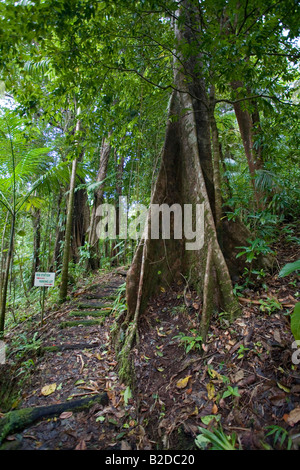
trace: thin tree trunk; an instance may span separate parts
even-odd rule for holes
[[[61,243],[63,242],[64,234],[64,229],[62,229],[60,221],[62,209],[61,207],[61,203],[63,198],[63,194],[61,190],[58,196],[57,204],[58,210],[56,214],[55,223],[56,230],[55,233],[55,240],[54,245],[53,256],[51,264],[53,266],[54,270],[57,270],[61,263],[62,257]]]
[[[14,238],[15,230],[15,214],[13,213],[12,215],[11,226],[9,246],[6,262],[5,274],[4,275],[2,294],[2,299],[0,315],[0,335],[4,333],[5,321],[6,307],[7,293],[9,278],[10,267],[13,253]]]
[[[215,89],[213,85],[211,85],[210,92],[209,115],[212,139],[213,161],[214,165],[213,170],[214,179],[215,201],[215,221],[218,237],[219,242],[222,246],[222,199],[221,184],[220,161],[221,160],[220,151],[219,134],[214,114],[215,110]]]
[[[119,250],[119,246],[116,250],[115,246],[119,244],[119,239],[120,229],[119,220],[120,208],[119,203],[120,199],[119,199],[122,195],[122,185],[124,161],[124,157],[121,157],[118,163],[118,155],[115,149],[115,156],[116,178],[116,192],[115,196],[116,218],[116,240],[112,242],[111,254],[112,262],[112,266],[118,266],[119,262],[119,258],[117,255],[117,250]]]
[[[64,245],[63,258],[61,278],[61,283],[60,287],[59,298],[62,303],[67,297],[68,277],[69,258],[70,252],[70,247],[72,228],[72,223],[74,204],[74,194],[76,177],[77,163],[77,158],[74,158],[72,165],[72,169],[70,185],[68,205],[67,215],[65,236]]]
[[[104,188],[104,184],[102,183],[97,188],[94,193],[94,198],[91,216],[90,221],[90,225],[88,237],[88,242],[90,249],[90,256],[87,268],[92,270],[100,268],[99,243],[96,231],[98,221],[97,210],[98,206],[103,202]],[[100,157],[99,168],[96,181],[98,183],[103,182],[106,177],[109,158],[111,148],[110,144],[109,139],[103,139],[101,148]]]
[[[40,270],[40,256],[41,234],[41,222],[40,224],[41,214],[40,209],[39,209],[34,212],[32,216],[33,230],[33,253],[32,270],[30,282],[30,287],[31,289],[34,285],[35,272]]]
[[[2,234],[1,245],[1,252],[0,271],[0,305],[2,305],[3,284],[4,278],[4,272],[5,260],[6,260],[4,252],[5,245],[6,239],[5,241],[6,236],[6,232],[9,216],[9,211],[7,211],[7,213],[3,230]]]
[[[72,162],[72,167],[70,184],[68,205],[65,236],[65,242],[64,247],[62,269],[61,278],[61,282],[59,294],[59,298],[60,302],[64,302],[67,296],[68,280],[69,259],[70,255],[70,245],[71,241],[72,225],[74,205],[74,195],[76,182],[77,160],[77,155]],[[80,122],[78,118],[76,125],[76,129],[75,132],[77,133],[80,128]],[[79,115],[79,109],[78,112]]]
[[[86,236],[89,225],[89,220],[90,216],[89,212],[87,192],[85,188],[78,188],[74,195],[73,225],[71,243],[71,255],[70,255],[75,263],[79,263],[80,259],[80,251],[79,249],[85,245]],[[82,161],[84,154],[83,150],[78,157],[78,163]],[[80,178],[79,181],[80,184],[84,183],[84,180]]]
[[[244,108],[242,102],[236,102],[234,105],[234,109],[240,132],[248,165],[255,200],[257,208],[262,208],[263,206],[262,194],[257,189],[255,183],[256,172],[263,167],[261,148],[254,149],[254,139],[257,126],[259,129],[259,116],[256,103],[255,106],[255,111],[252,116],[246,108]],[[230,84],[235,91],[239,88],[243,86],[243,82],[239,81],[235,81]]]

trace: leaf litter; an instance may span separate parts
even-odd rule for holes
[[[183,285],[178,284],[163,290],[150,302],[139,323],[139,342],[133,350],[136,384],[134,390],[119,381],[117,357],[110,339],[110,331],[115,317],[107,316],[104,324],[60,330],[59,325],[77,301],[92,293],[82,285],[76,292],[71,303],[52,315],[42,333],[43,346],[49,345],[86,343],[99,346],[78,350],[62,350],[58,353],[46,352],[40,357],[35,358],[35,367],[23,392],[20,407],[37,406],[60,403],[82,396],[93,396],[106,391],[109,401],[108,407],[95,403],[88,411],[66,412],[55,418],[41,421],[9,439],[18,443],[18,449],[46,449],[107,450],[196,449],[195,442],[200,427],[210,429],[220,426],[226,434],[237,433],[239,446],[246,450],[264,449],[266,444],[278,448],[271,435],[267,437],[268,426],[277,426],[286,430],[291,438],[294,448],[299,448],[300,414],[300,382],[299,365],[292,363],[293,350],[289,316],[291,308],[282,308],[269,312],[261,308],[260,299],[266,299],[265,286],[243,291],[242,314],[231,325],[223,315],[215,315],[205,344],[192,343],[200,323],[201,300],[191,288],[189,303],[185,302]],[[291,304],[295,303],[295,293],[300,286],[298,278],[290,285],[287,278],[281,280],[276,276],[268,275],[264,282],[268,287],[268,294]],[[100,298],[102,294],[111,295],[124,280],[115,272],[95,278],[93,294]],[[179,340],[190,336],[193,347],[188,350],[187,344]],[[289,253],[281,253],[282,265],[288,260]]]

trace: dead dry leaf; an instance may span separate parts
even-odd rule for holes
[[[215,394],[215,388],[213,383],[211,382],[209,382],[206,386],[208,395],[208,399],[211,400],[214,398]]]
[[[73,413],[71,412],[64,412],[58,417],[61,419],[67,419],[71,417],[72,415],[73,417]]]
[[[182,389],[186,387],[190,378],[191,378],[191,375],[189,375],[182,379],[177,382],[176,385],[177,388]]]
[[[294,426],[294,424],[298,423],[300,420],[300,407],[296,407],[298,408],[293,409],[288,415],[286,419],[286,421],[290,426]]]
[[[75,450],[86,450],[86,443],[84,439],[82,439],[75,448]]]
[[[43,396],[47,396],[53,393],[56,389],[57,384],[55,383],[51,383],[53,384],[46,385],[41,389],[41,393]]]
[[[244,371],[242,369],[238,370],[233,376],[232,379],[233,383],[236,383],[240,381],[244,378]]]
[[[126,450],[132,450],[132,448],[128,442],[124,440],[122,440],[121,443],[121,451]]]
[[[212,414],[217,414],[218,412],[218,408],[216,404],[214,404],[212,408]]]

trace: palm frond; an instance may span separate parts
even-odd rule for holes
[[[34,192],[38,189],[46,189],[46,191],[51,191],[56,188],[60,187],[62,183],[65,183],[69,181],[69,171],[67,162],[63,162],[55,167],[51,168],[38,178],[32,183],[30,188],[23,197],[21,197],[17,203],[16,208],[16,213],[23,209],[28,200]]]
[[[2,191],[0,189],[0,204],[2,204],[12,215],[13,213],[13,209],[11,205],[7,199]]]

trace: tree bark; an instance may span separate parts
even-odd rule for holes
[[[89,225],[89,220],[90,216],[89,214],[88,199],[86,189],[78,189],[74,195],[74,204],[73,219],[72,223],[73,227],[72,229],[71,250],[71,257],[75,263],[79,263],[80,259],[80,253],[79,248],[85,245],[86,236]],[[80,183],[84,183],[84,181],[80,179]]]
[[[213,85],[211,85],[210,89],[209,114],[211,133],[212,140],[213,160],[214,189],[215,193],[215,214],[216,228],[218,236],[219,243],[223,246],[222,239],[222,202],[221,181],[220,164],[221,160],[220,151],[219,134],[214,113],[215,113],[215,89]]]
[[[41,225],[40,221],[41,217],[41,213],[40,209],[38,209],[32,214],[33,232],[33,251],[32,270],[30,283],[30,287],[31,289],[34,285],[35,272],[39,271],[40,267],[40,257],[41,235]]]
[[[0,314],[0,337],[4,333],[5,321],[6,308],[7,292],[8,288],[9,274],[13,252],[14,241],[15,229],[15,212],[11,216],[11,223],[10,236],[8,252],[6,261],[6,265],[3,282],[2,293],[2,298]]]
[[[78,159],[77,154],[72,163],[72,167],[70,184],[68,205],[65,235],[65,240],[62,265],[61,280],[59,295],[60,302],[65,302],[67,295],[68,281],[68,277],[70,250],[72,227],[73,214],[74,206],[74,195],[75,191],[76,179],[77,163]],[[75,133],[77,133],[80,129],[80,121],[78,117],[77,119]],[[80,111],[80,107],[76,113],[79,114]]]
[[[127,276],[127,315],[121,327],[123,342],[120,351],[120,375],[124,380],[128,379],[128,357],[137,332],[137,325],[139,317],[144,310],[151,296],[157,293],[162,285],[166,288],[184,275],[188,276],[191,284],[205,299],[205,315],[207,319],[211,318],[214,309],[222,309],[232,316],[236,315],[239,310],[238,304],[233,294],[231,280],[228,268],[218,241],[215,223],[215,200],[209,123],[208,101],[204,79],[201,75],[201,57],[192,57],[185,60],[185,69],[191,72],[193,79],[188,81],[178,63],[175,64],[175,74],[174,81],[177,88],[184,92],[172,91],[169,107],[169,115],[160,169],[151,199],[151,204],[166,204],[170,206],[176,203],[183,208],[185,204],[201,205],[204,209],[203,246],[194,250],[186,249],[187,237],[180,239],[161,239],[153,239],[149,236],[153,213],[149,211],[145,232],[136,252]],[[179,45],[192,42],[190,25],[193,19],[189,2],[184,1],[179,15],[184,15],[185,28],[181,27],[174,30]],[[205,321],[204,335],[208,327]],[[174,219],[170,225],[174,228]],[[195,79],[195,69],[198,75]]]
[[[99,218],[97,215],[97,208],[103,201],[104,188],[104,184],[102,183],[97,188],[94,192],[94,198],[91,216],[90,220],[90,224],[88,236],[88,242],[90,249],[90,257],[88,261],[87,269],[91,269],[94,270],[100,268],[99,245],[98,239],[96,231],[97,225]],[[96,182],[99,183],[103,182],[106,177],[109,158],[111,148],[109,140],[104,138],[102,141],[102,146],[101,146],[99,167]]]
[[[258,146],[255,150],[254,143],[255,134],[260,127],[258,110],[256,102],[251,104],[254,106],[254,112],[251,114],[242,102],[235,102],[233,106],[238,124],[248,164],[252,187],[257,208],[263,208],[262,194],[257,189],[255,183],[255,178],[257,170],[263,168],[261,146]],[[235,92],[238,88],[243,87],[243,82],[239,81],[235,81],[230,84]]]
[[[118,254],[119,246],[117,249],[116,247],[119,243],[120,228],[119,219],[120,209],[119,202],[122,195],[122,185],[124,165],[124,156],[119,159],[116,149],[115,152],[115,157],[116,179],[115,204],[116,212],[116,240],[112,240],[111,253],[112,262],[111,265],[114,266],[119,266],[119,258]]]
[[[8,435],[16,433],[17,431],[21,431],[32,424],[45,418],[50,418],[55,416],[59,416],[62,412],[71,411],[79,411],[86,410],[96,403],[98,403],[104,406],[108,404],[108,397],[106,391],[93,397],[88,397],[69,401],[65,403],[61,403],[33,408],[25,408],[11,411],[4,415],[0,422],[0,445]]]

